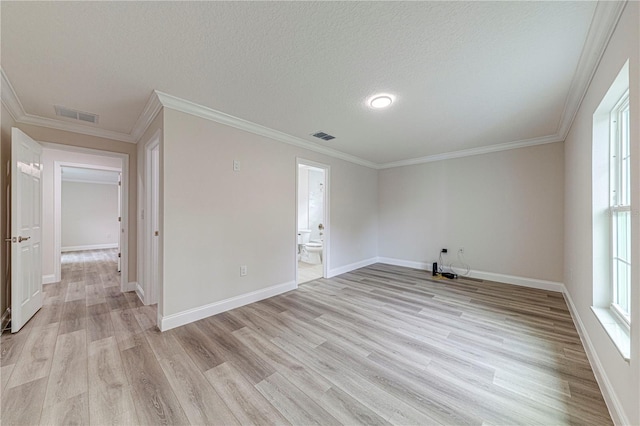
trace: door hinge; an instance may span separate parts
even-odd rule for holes
[[[118,222],[121,222],[122,220],[121,216],[118,217]]]
[[[121,253],[118,253],[118,258],[121,258]]]

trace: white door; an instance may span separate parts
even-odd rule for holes
[[[121,204],[122,184],[122,177],[119,173],[118,180],[118,189],[117,193],[118,201],[117,200],[118,208],[118,248],[117,271],[121,273],[121,263],[122,241],[123,232],[122,225],[122,208]]]
[[[41,267],[42,263],[41,240],[41,233],[42,211],[41,207],[42,185],[41,176],[42,172],[41,157],[42,149],[40,145],[17,128],[12,128],[11,202],[11,312],[12,333],[19,331],[24,325],[42,306],[42,278]]]
[[[159,215],[160,185],[159,134],[156,134],[145,146],[145,205],[144,216],[145,236],[144,257],[145,261],[144,276],[144,303],[148,305],[158,303],[161,277],[160,270],[160,239],[159,232],[160,228]]]
[[[153,233],[151,248],[151,294],[150,303],[154,304],[158,302],[159,266],[159,147],[157,144],[152,151],[151,190],[151,226],[154,232]]]

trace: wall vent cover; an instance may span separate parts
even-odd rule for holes
[[[335,139],[335,137],[331,135],[321,131],[318,132],[314,133],[313,132],[312,136],[319,138],[323,140],[328,141],[334,139]]]
[[[83,112],[71,109],[57,105],[55,105],[55,111],[57,116],[69,118],[94,124],[98,124],[98,115],[91,113]]]

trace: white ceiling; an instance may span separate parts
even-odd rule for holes
[[[116,171],[104,170],[87,168],[73,167],[61,167],[62,175],[61,173],[62,181],[108,184],[118,184],[120,172]]]
[[[562,129],[570,120],[588,80],[576,85],[576,75],[590,75],[591,69],[578,73],[583,62],[592,67],[598,60],[581,58],[597,3],[593,2],[85,2],[1,2],[1,66],[27,116],[68,121],[55,116],[54,104],[100,115],[96,127],[130,137],[154,89],[316,144],[380,164],[517,142],[563,140]],[[388,110],[370,110],[364,101],[376,92],[390,92],[398,98]],[[320,129],[337,137],[327,142],[309,136]]]

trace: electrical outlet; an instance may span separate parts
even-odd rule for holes
[[[246,265],[242,265],[241,267],[240,265],[240,276],[246,276],[247,274],[247,267]]]
[[[233,163],[233,170],[236,171],[240,171],[240,164],[239,160],[234,160]]]

